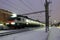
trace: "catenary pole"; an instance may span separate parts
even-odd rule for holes
[[[45,1],[45,20],[46,28],[46,32],[50,31],[49,30],[49,2],[46,0]]]

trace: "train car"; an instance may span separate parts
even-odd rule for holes
[[[9,18],[7,23],[5,24],[11,29],[18,29],[28,27],[36,27],[40,26],[40,23],[42,25],[39,21],[35,20],[32,19],[27,17],[28,16],[17,15],[17,17],[11,17]]]
[[[21,16],[13,17],[8,18],[8,22],[6,23],[6,27],[7,26],[11,29],[17,29],[24,28],[26,25],[25,18],[27,17],[23,16],[19,15]]]

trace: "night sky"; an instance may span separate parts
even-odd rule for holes
[[[45,0],[0,0],[0,7],[1,9],[5,9],[15,13],[18,14],[23,14],[37,11],[41,11],[44,10],[44,6]],[[49,11],[50,11],[49,14],[51,16],[49,20],[51,21],[49,22],[54,22],[52,23],[58,22],[60,21],[60,0],[50,0],[52,3],[50,4]],[[39,20],[44,22],[45,20],[45,13],[44,12],[42,13],[30,15],[26,15],[29,17],[33,19]],[[55,22],[54,21],[55,19]],[[49,0],[48,0],[48,1],[49,1]]]

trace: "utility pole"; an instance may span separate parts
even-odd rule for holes
[[[50,1],[49,3],[47,0],[45,0],[45,10],[43,11],[34,12],[25,14],[21,14],[23,15],[27,15],[39,13],[45,12],[45,20],[46,28],[46,32],[50,31],[49,30],[49,5]]]
[[[49,2],[46,0],[45,1],[45,18],[46,16],[45,20],[46,28],[46,32],[50,31],[49,30]]]

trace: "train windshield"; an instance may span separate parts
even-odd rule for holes
[[[22,18],[17,18],[18,21],[22,20],[20,19]]]

